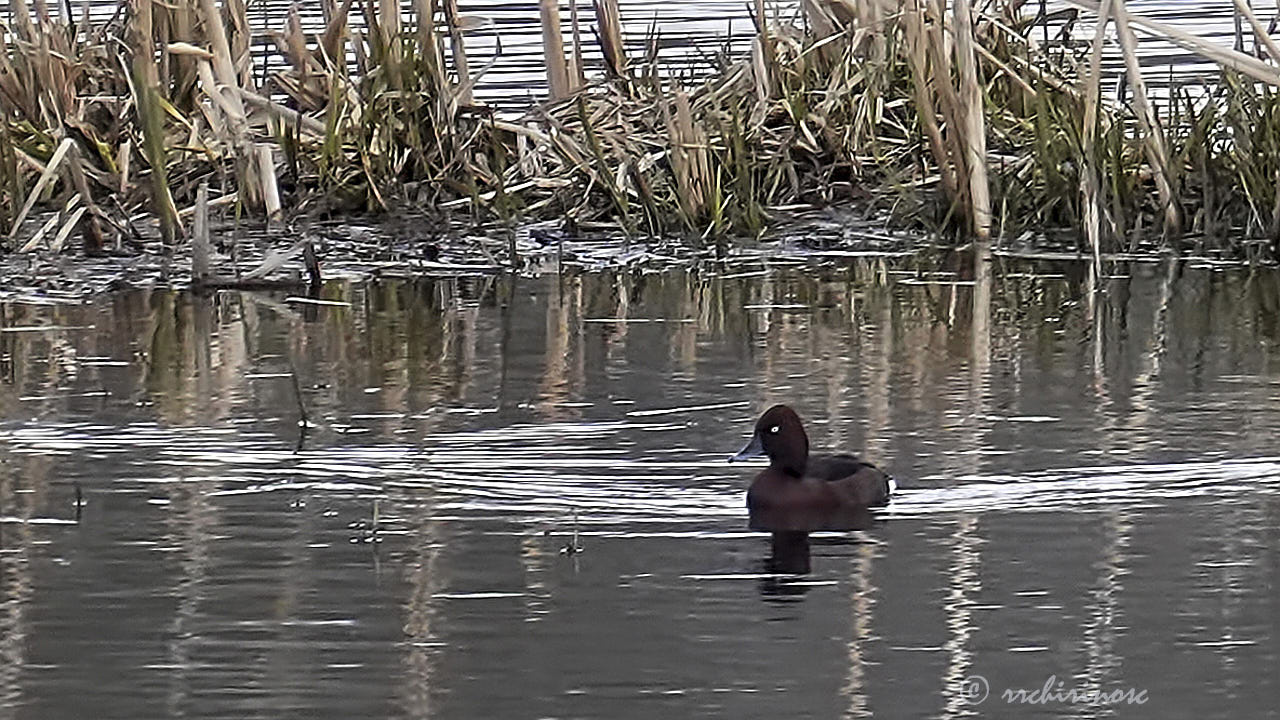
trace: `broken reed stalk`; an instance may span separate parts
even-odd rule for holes
[[[72,144],[67,161],[67,174],[70,186],[80,195],[85,211],[80,221],[83,238],[83,249],[86,254],[99,254],[105,249],[105,240],[99,218],[101,212],[94,201],[91,189],[83,167],[83,160],[79,146]]]
[[[573,48],[569,63],[570,69],[570,80],[575,90],[586,86],[583,49],[580,24],[578,0],[570,0],[570,19]]]
[[[1110,14],[1112,0],[1102,0],[1100,7],[1083,87],[1084,107],[1081,135],[1083,161],[1082,194],[1083,230],[1092,253],[1095,274],[1100,274],[1101,264],[1101,219],[1102,203],[1100,193],[1100,174],[1097,162],[1096,136],[1098,127],[1098,105],[1100,98],[1101,56]]]
[[[804,21],[817,38],[825,39],[838,32],[838,24],[825,7],[820,0],[801,0],[800,6],[802,15]]]
[[[1256,39],[1264,44],[1270,57],[1273,62],[1280,62],[1280,46],[1272,38],[1269,32],[1259,21],[1247,2],[1243,0],[1233,0],[1237,11],[1247,19]]]
[[[963,119],[963,129],[965,152],[969,173],[968,177],[972,230],[976,238],[982,243],[990,238],[991,222],[990,197],[986,166],[986,145],[982,90],[979,80],[970,2],[966,0],[954,0],[955,34],[955,44]]]
[[[219,109],[229,136],[226,141],[234,153],[241,196],[252,207],[263,208],[262,189],[275,182],[274,178],[263,177],[268,174],[274,176],[274,166],[261,166],[250,142],[245,108],[239,91],[244,88],[236,71],[232,51],[222,19],[214,0],[200,0],[206,36],[211,46],[212,60],[212,77],[207,70],[207,63],[202,62],[200,70],[205,92]]]
[[[940,113],[948,131],[945,138],[950,147],[949,155],[955,168],[957,195],[952,204],[956,208],[966,208],[970,205],[970,162],[963,138],[964,119],[961,110],[961,102],[955,87],[950,80],[953,75],[950,48],[945,30],[946,22],[945,0],[925,0],[928,20],[926,35],[928,39],[928,54],[932,62],[932,76],[931,83],[938,95]],[[962,214],[969,217],[969,211],[965,209]]]
[[[752,40],[750,56],[750,67],[755,93],[755,107],[752,115],[751,126],[758,126],[765,118],[773,91],[771,80],[773,48],[769,38],[763,15],[763,0],[757,0],[756,16],[757,32]]]
[[[27,55],[20,55],[14,58],[15,74],[19,82],[25,87],[44,88],[52,88],[51,80],[40,75],[48,73],[48,67],[37,58],[35,62],[25,62]],[[10,0],[12,24],[15,38],[33,47],[37,41],[36,31],[32,23],[30,11],[25,0]],[[47,127],[55,125],[46,114],[45,105],[39,101],[40,91],[26,95],[20,95],[22,102],[25,116]]]
[[[688,94],[678,90],[674,94],[674,113],[666,103],[662,106],[671,139],[673,170],[679,191],[677,199],[690,228],[695,228],[703,215],[710,192],[709,182],[710,178],[707,156],[707,142],[705,134],[695,123]]]
[[[440,40],[436,28],[436,0],[411,0],[417,23],[417,54],[426,67],[420,78],[424,85],[435,88],[435,103],[428,103],[428,115],[433,116],[440,125],[439,132],[444,135],[456,120],[458,103],[465,99],[474,103],[469,80],[459,75],[458,80],[460,86],[465,84],[467,92],[463,94],[446,92],[449,87]],[[336,153],[337,138],[326,138],[326,144]],[[345,0],[340,12],[344,14],[349,10],[352,0]],[[331,81],[331,97],[337,89],[333,84],[339,79],[335,76]],[[337,116],[333,120],[336,130]]]
[[[77,226],[88,208],[80,203],[81,197],[77,192],[70,200],[58,218],[63,219],[62,226],[49,245],[50,252],[55,254],[60,253],[67,239]]]
[[[219,104],[230,108],[238,115],[233,119],[243,124],[245,112],[237,90],[242,87],[236,74],[234,63],[222,18],[214,0],[200,0],[206,36],[211,46],[213,74],[222,88],[208,88],[207,92],[212,96],[217,94]]]
[[[770,73],[776,63],[776,57],[773,45],[769,33],[764,0],[754,0],[754,16],[757,32],[753,42],[753,53],[758,61],[755,66],[758,97],[762,102],[768,99],[772,94]]]
[[[180,110],[188,112],[194,109],[195,103],[194,91],[198,79],[197,72],[197,62],[194,58],[183,56],[173,57],[173,70],[169,94],[172,102]],[[194,0],[176,0],[170,7],[170,42],[179,42],[191,44],[196,42],[195,32],[197,11]]]
[[[61,58],[68,56],[67,38],[55,30],[47,8],[41,0],[36,0],[35,5],[38,24],[38,31],[34,39],[36,44],[37,60],[42,69],[41,73],[50,83],[44,88],[50,120],[59,122],[73,113],[73,99],[66,93],[66,68]]]
[[[600,141],[599,136],[593,126],[587,110],[586,102],[582,96],[578,96],[576,105],[583,132],[588,146],[596,163],[599,175],[599,181],[605,185],[622,222],[623,230],[628,236],[632,234],[631,224],[627,221],[629,205],[626,194],[623,190],[618,187],[611,172]]]
[[[1247,19],[1256,39],[1255,44],[1260,41],[1266,48],[1267,53],[1273,62],[1280,62],[1280,47],[1271,37],[1269,32],[1258,20],[1245,0],[1234,0],[1237,11]],[[1270,220],[1267,231],[1271,239],[1274,248],[1280,240],[1280,166],[1274,171],[1274,198],[1272,203]]]
[[[379,0],[376,4],[376,13],[369,16],[371,29],[378,33],[381,56],[374,60],[379,62],[388,74],[390,84],[398,89],[400,85],[400,72],[403,56],[401,44],[402,24],[399,0]],[[367,12],[373,13],[374,4],[370,3],[367,8]]]
[[[617,0],[592,0],[597,21],[598,35],[607,70],[614,79],[626,79],[628,71],[628,62],[622,38],[622,24]]]
[[[257,164],[262,185],[261,190],[263,201],[263,206],[269,223],[280,219],[282,207],[277,184],[272,145],[263,143],[257,145]]]
[[[324,124],[312,117],[306,116],[291,108],[287,107],[253,92],[241,89],[238,94],[243,102],[247,105],[261,110],[290,126],[295,126],[317,138],[325,137],[326,129]]]
[[[201,182],[197,190],[197,196],[194,213],[192,239],[192,286],[197,287],[204,285],[210,278],[210,261],[211,245],[209,231],[208,202],[208,182]]]
[[[44,192],[57,176],[57,170],[63,160],[69,152],[75,141],[71,138],[64,138],[58,145],[37,181],[35,185],[28,194],[25,202],[14,221],[9,233],[9,240],[15,240],[19,229],[24,221]]]
[[[474,105],[474,100],[468,59],[466,54],[459,10],[456,0],[443,0],[446,20],[450,36],[450,46],[458,87],[456,100],[459,105]],[[421,22],[429,22],[432,18],[424,18]]]
[[[907,54],[911,72],[917,114],[929,145],[929,149],[941,178],[941,182],[948,200],[955,203],[958,199],[958,190],[955,166],[951,161],[938,121],[927,64],[932,54],[926,39],[925,13],[918,0],[908,0],[908,8],[904,17],[906,28]]]
[[[252,35],[248,19],[246,0],[223,0],[223,14],[230,31],[230,57],[237,82],[231,86],[251,91],[256,87],[253,75],[253,66],[250,55],[250,50]]]
[[[1137,41],[1129,24],[1129,16],[1124,0],[1114,0],[1114,18],[1123,53],[1128,80],[1133,93],[1133,100],[1144,141],[1144,148],[1155,178],[1163,219],[1163,231],[1166,239],[1175,242],[1180,233],[1180,214],[1173,188],[1173,181],[1170,175],[1169,158],[1166,152],[1163,133],[1148,98],[1137,55]]]
[[[180,230],[177,211],[168,185],[166,140],[164,136],[163,109],[159,92],[158,71],[154,62],[153,47],[152,0],[135,0],[135,15],[132,28],[133,74],[132,78],[136,95],[135,99],[142,127],[144,151],[150,165],[153,203],[159,220],[161,236],[165,245],[172,247]]]
[[[565,57],[559,9],[559,0],[540,0],[539,4],[542,38],[551,100],[565,99],[570,93],[569,72]]]
[[[862,11],[862,22],[869,32],[871,41],[871,51],[869,59],[873,65],[880,66],[884,64],[888,55],[888,39],[884,21],[885,9],[882,4],[881,0],[870,0],[864,4]],[[896,12],[898,8],[894,7],[891,12]]]
[[[1173,26],[1141,16],[1126,14],[1126,21],[1130,24],[1186,50],[1195,53],[1225,69],[1234,70],[1269,85],[1280,85],[1280,69],[1257,58],[1231,49],[1222,47],[1211,41],[1191,34]],[[1097,1],[1079,0],[1066,0],[1067,4],[1096,13],[1099,6]]]

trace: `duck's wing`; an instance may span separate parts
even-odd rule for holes
[[[892,478],[875,465],[849,454],[811,456],[806,468],[806,475],[836,484],[838,492],[846,496],[846,501],[866,508],[887,505],[894,485]]]
[[[810,456],[805,468],[805,475],[819,479],[830,481],[840,480],[851,476],[865,469],[881,472],[877,466],[851,454],[821,454]]]

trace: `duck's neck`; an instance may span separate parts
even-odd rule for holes
[[[800,458],[798,462],[793,459],[789,461],[779,459],[771,463],[773,467],[787,476],[798,479],[803,477],[807,463],[807,458]]]

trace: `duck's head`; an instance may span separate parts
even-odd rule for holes
[[[797,477],[802,476],[807,462],[809,444],[799,416],[788,406],[779,404],[770,408],[757,421],[752,438],[740,452],[730,458],[730,462],[746,460],[764,455],[770,459],[771,466]]]

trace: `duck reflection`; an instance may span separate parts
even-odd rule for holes
[[[768,557],[764,560],[765,572],[776,574],[808,574],[811,569],[811,544],[810,533],[822,531],[845,532],[871,529],[877,520],[867,508],[847,508],[837,512],[816,512],[806,515],[795,509],[784,512],[751,509],[749,515],[749,528],[771,533]]]
[[[798,531],[783,531],[772,533],[769,554],[764,561],[764,568],[770,580],[776,582],[778,574],[808,574],[811,569],[811,550],[809,533]]]

